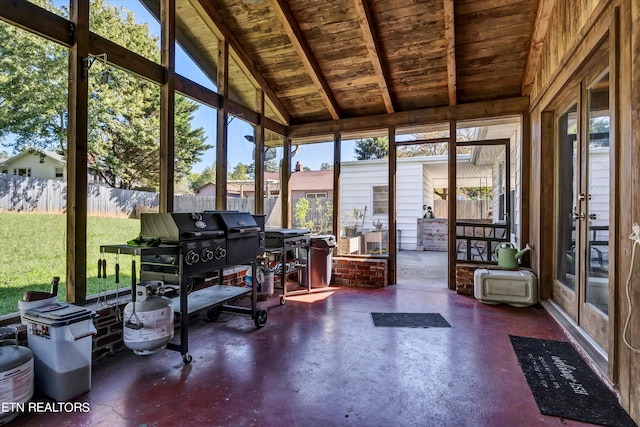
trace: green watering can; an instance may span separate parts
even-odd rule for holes
[[[495,253],[498,260],[498,266],[502,268],[510,269],[514,269],[518,268],[518,260],[528,251],[533,249],[527,244],[523,250],[519,251],[514,247],[512,243],[508,242],[502,242],[497,246]]]

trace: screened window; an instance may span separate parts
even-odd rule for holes
[[[327,193],[325,192],[321,193],[305,193],[305,198],[310,199],[322,199],[327,198]]]
[[[373,186],[373,214],[388,214],[388,202],[389,198],[388,191],[388,185],[382,186]]]

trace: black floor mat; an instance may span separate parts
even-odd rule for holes
[[[439,313],[371,313],[375,327],[410,327],[417,328],[440,327],[452,327]]]
[[[569,342],[556,341],[516,336],[509,336],[520,365],[538,406],[542,414],[607,426],[618,427],[637,426],[634,422],[619,404],[613,393],[600,380]]]

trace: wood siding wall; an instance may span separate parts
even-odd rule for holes
[[[611,116],[613,168],[611,172],[612,212],[610,255],[611,282],[609,316],[609,366],[607,374],[620,394],[620,401],[636,422],[640,422],[640,355],[627,348],[623,341],[623,330],[628,314],[625,284],[629,270],[633,267],[631,294],[633,306],[627,340],[636,347],[640,347],[640,272],[637,258],[631,266],[632,241],[628,238],[633,223],[640,220],[640,117],[637,113],[640,109],[640,3],[636,0],[557,0],[551,17],[539,67],[531,94],[531,144],[530,239],[534,247],[546,249],[532,252],[532,266],[539,278],[542,299],[550,297],[553,274],[553,227],[554,175],[548,171],[554,170],[555,110],[562,101],[563,91],[571,85],[585,63],[601,42],[608,43],[611,78]]]
[[[553,12],[549,22],[547,33],[541,53],[538,71],[530,95],[531,99],[536,99],[555,78],[557,72],[582,40],[586,26],[593,18],[593,12],[597,9],[602,8],[604,4],[608,4],[611,0],[556,0]]]

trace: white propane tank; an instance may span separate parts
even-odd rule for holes
[[[124,338],[124,344],[138,355],[150,355],[163,348],[174,337],[174,311],[170,300],[158,294],[164,290],[164,283],[160,281],[149,281],[136,285],[136,300],[127,304],[124,310],[123,322]]]
[[[17,330],[14,328],[0,328],[0,338],[6,332],[12,332],[16,334],[16,340],[0,340],[0,406],[4,407],[0,415],[0,425],[4,425],[18,416],[20,412],[24,411],[25,403],[30,400],[34,392],[34,358],[32,350],[26,347],[17,345]]]

